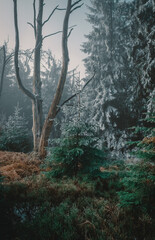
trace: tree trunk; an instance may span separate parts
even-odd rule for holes
[[[37,20],[36,19],[36,9],[35,4],[36,0],[33,0],[34,18],[34,24],[29,23],[33,28],[36,41],[34,53],[34,63],[33,86],[33,93],[26,89],[22,83],[19,71],[18,57],[19,53],[19,33],[18,29],[17,6],[17,0],[13,0],[14,4],[14,11],[15,37],[16,44],[15,47],[15,59],[14,57],[16,77],[19,88],[32,100],[33,123],[33,127],[32,129],[33,133],[34,149],[35,152],[39,152],[40,157],[44,157],[46,154],[46,147],[48,143],[48,140],[54,120],[58,112],[58,105],[60,101],[63,91],[68,69],[69,56],[68,55],[68,45],[67,47],[68,38],[72,30],[72,28],[68,34],[68,29],[69,17],[72,12],[78,8],[79,8],[84,4],[78,5],[83,0],[77,0],[72,5],[72,0],[68,0],[66,12],[63,25],[62,42],[62,50],[63,60],[61,73],[56,92],[47,116],[42,129],[42,110],[41,87],[40,70],[41,52],[42,42],[44,38],[53,35],[53,34],[48,35],[43,38],[42,35],[42,29],[44,24],[49,21],[55,10],[58,9],[58,6],[54,9],[47,19],[46,21],[42,22],[44,2],[44,0],[39,0],[39,10]]]
[[[34,1],[33,6],[34,4],[34,27],[33,25],[35,38],[36,40],[34,54],[34,64],[33,85],[33,93],[32,93],[27,89],[23,86],[21,78],[19,72],[18,56],[19,54],[19,32],[18,28],[17,7],[17,0],[13,0],[14,2],[14,13],[15,31],[16,35],[15,58],[15,67],[17,82],[19,87],[23,92],[26,95],[32,100],[32,104],[33,122],[33,129],[32,127],[33,136],[34,152],[38,152],[40,138],[42,126],[42,108],[41,89],[40,68],[40,64],[41,58],[40,54],[42,45],[42,26],[43,28],[42,20],[43,12],[44,0],[39,0],[39,10],[37,18],[37,26],[36,28],[36,23],[35,14],[36,16],[35,7],[35,0]]]
[[[53,101],[50,107],[47,117],[43,126],[42,132],[40,140],[39,151],[39,155],[42,159],[43,158],[46,156],[46,148],[48,145],[48,141],[52,126],[53,126],[54,120],[57,114],[58,108],[59,103],[61,98],[64,86],[66,79],[68,67],[69,59],[67,41],[68,43],[68,28],[69,18],[71,11],[72,4],[71,6],[71,4],[72,0],[68,0],[68,2],[65,16],[64,21],[63,27],[62,44],[62,48],[63,60],[61,73],[57,88],[56,93],[54,97]]]
[[[6,53],[5,46],[4,44],[2,48],[3,50],[3,63],[1,76],[0,81],[0,98],[1,96],[3,87],[4,75],[6,63]]]
[[[40,138],[41,134],[42,126],[42,107],[41,88],[40,69],[41,56],[42,38],[42,24],[43,10],[43,6],[44,0],[39,0],[39,10],[37,20],[37,28],[34,27],[34,33],[36,40],[34,54],[34,64],[33,83],[33,93],[35,97],[35,99],[32,103],[33,123],[33,129],[32,127],[34,146],[34,151],[37,152],[38,152]],[[36,23],[34,18],[34,26],[36,26]],[[34,13],[34,17],[35,19],[35,15]]]

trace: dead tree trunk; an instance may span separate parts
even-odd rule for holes
[[[43,4],[44,0],[39,0],[39,10],[37,19],[37,23],[36,24],[35,11],[35,0],[33,4],[34,8],[34,33],[36,41],[35,43],[34,56],[34,64],[33,83],[33,93],[35,97],[35,101],[32,101],[33,124],[32,133],[33,131],[34,150],[36,152],[38,152],[39,143],[41,134],[42,126],[42,105],[41,88],[40,69],[41,56],[42,38],[42,26],[43,8]]]
[[[62,68],[61,72],[60,77],[55,95],[51,105],[46,119],[44,123],[40,140],[39,151],[39,155],[42,159],[43,158],[46,156],[46,148],[48,145],[48,141],[55,118],[57,114],[58,110],[58,106],[60,102],[61,97],[63,92],[64,86],[66,79],[68,68],[69,59],[68,48],[68,38],[72,30],[72,28],[68,34],[68,27],[70,14],[76,9],[82,6],[83,5],[78,5],[79,2],[81,2],[81,0],[77,1],[76,2],[72,4],[72,0],[68,0],[67,7],[66,11],[63,25],[62,42],[62,55],[63,57]]]
[[[72,28],[68,34],[68,29],[69,17],[72,12],[78,8],[83,6],[78,4],[83,0],[77,0],[72,5],[72,0],[68,0],[66,12],[63,25],[62,38],[62,50],[63,60],[61,73],[56,92],[53,101],[49,110],[48,114],[42,129],[42,109],[41,88],[40,69],[41,51],[42,43],[44,39],[48,37],[56,34],[62,31],[50,34],[46,36],[42,37],[42,30],[43,26],[47,23],[55,11],[56,10],[65,10],[63,9],[59,9],[57,5],[55,9],[54,9],[47,19],[43,23],[42,21],[44,2],[44,0],[39,0],[39,10],[38,15],[36,21],[36,11],[35,4],[36,0],[33,1],[34,16],[34,20],[33,24],[29,23],[34,30],[34,33],[36,41],[34,52],[34,60],[33,89],[33,93],[31,92],[23,86],[19,72],[18,56],[19,54],[19,36],[17,14],[17,0],[13,0],[14,4],[14,16],[16,40],[15,51],[15,56],[14,60],[15,64],[15,69],[17,81],[19,87],[23,92],[25,94],[32,100],[33,124],[33,128],[32,129],[33,133],[34,149],[35,152],[39,152],[39,156],[43,157],[47,154],[45,150],[54,120],[58,112],[58,105],[60,101],[63,91],[68,69],[69,58],[67,42],[68,42],[68,38],[70,34],[73,29]]]
[[[18,59],[19,51],[19,34],[18,25],[17,8],[17,0],[13,0],[14,4],[14,17],[15,33],[15,52],[14,59],[15,69],[16,77],[18,85],[18,86],[24,94],[28,96],[32,101],[35,101],[35,96],[27,89],[23,86],[21,78],[19,72],[19,63]]]
[[[27,89],[23,86],[21,78],[19,72],[18,56],[19,54],[19,32],[18,28],[17,7],[17,0],[13,0],[14,2],[14,13],[15,31],[16,35],[15,56],[14,60],[15,64],[16,79],[17,79],[18,86],[23,92],[25,94],[32,100],[33,125],[32,132],[33,130],[33,139],[34,151],[38,153],[38,148],[40,139],[42,124],[42,108],[41,89],[40,68],[40,62],[41,58],[40,53],[41,55],[42,39],[42,25],[43,27],[42,20],[43,12],[44,0],[39,0],[39,10],[37,18],[37,23],[36,21],[36,17],[35,0],[34,0],[33,4],[34,10],[34,25],[31,24],[34,30],[34,33],[36,41],[35,45],[34,54],[34,63],[33,84],[33,93],[32,93]]]
[[[60,101],[62,94],[66,78],[67,74],[69,58],[67,42],[68,42],[68,27],[69,19],[71,8],[71,0],[68,0],[68,3],[66,13],[65,15],[63,27],[62,44],[63,60],[61,73],[57,88],[54,98],[49,110],[47,117],[43,126],[40,142],[39,151],[39,156],[43,158],[45,157],[46,153],[45,147],[46,148],[48,144],[49,134],[50,136],[52,126],[57,113],[57,107]]]
[[[1,96],[3,87],[4,75],[6,63],[6,53],[5,46],[4,44],[2,48],[3,52],[3,63],[1,75],[0,82],[0,98]]]

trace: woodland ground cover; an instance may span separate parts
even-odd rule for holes
[[[2,175],[1,179],[0,192],[1,197],[0,202],[0,231],[3,240],[12,239],[55,240],[83,240],[87,239],[96,240],[131,240],[135,239],[140,240],[144,239],[148,240],[152,240],[154,235],[154,199],[155,195],[154,186],[154,178],[155,169],[152,161],[146,161],[146,152],[150,156],[149,152],[152,149],[151,154],[154,154],[154,149],[150,147],[148,152],[140,148],[145,155],[145,159],[134,162],[117,161],[106,158],[93,174],[83,173],[79,171],[73,176],[68,176],[66,171],[62,171],[62,166],[60,163],[55,171],[60,170],[61,174],[57,175],[53,174],[54,168],[48,164],[49,158],[47,159],[47,163],[42,164],[36,159],[32,160],[32,155],[16,153],[1,152]],[[144,139],[139,143],[148,146],[154,146],[154,137]],[[13,172],[19,174],[19,179],[15,173],[13,176]],[[6,175],[6,167],[8,171]],[[66,168],[68,166],[62,165]]]

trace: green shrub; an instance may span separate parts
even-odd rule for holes
[[[120,201],[119,205],[125,213],[125,212],[129,215],[133,217],[134,220],[137,224],[133,227],[133,231],[136,239],[141,239],[148,235],[145,239],[153,239],[153,235],[154,231],[153,226],[155,223],[155,218],[154,220],[155,212],[154,200],[155,198],[155,168],[154,164],[155,156],[155,132],[153,127],[153,123],[155,123],[155,119],[153,116],[145,119],[148,125],[147,127],[139,127],[135,128],[136,132],[142,131],[145,137],[141,140],[136,142],[136,149],[134,153],[139,158],[140,158],[138,163],[131,164],[126,166],[126,175],[120,180],[123,186],[122,190],[118,192],[119,197]]]
[[[141,138],[136,141],[133,141],[128,144],[135,145],[135,155],[140,158],[143,159],[148,162],[154,162],[155,160],[155,118],[154,114],[150,114],[149,116],[145,116],[147,117],[143,120],[141,120],[142,124],[142,126],[133,127],[132,129],[134,129],[133,133],[133,137],[135,134],[136,138],[137,136],[141,136]]]
[[[151,115],[151,117],[145,119],[146,122],[151,124],[150,126],[146,128],[142,127],[135,128],[135,132],[143,131],[144,137],[141,141],[136,142],[137,146],[135,152],[136,156],[140,158],[139,163],[127,166],[128,168],[126,176],[122,180],[123,186],[124,184],[125,191],[119,193],[122,207],[123,206],[128,206],[132,205],[144,208],[148,210],[149,210],[150,207],[153,207],[152,203],[153,199],[154,196],[155,198],[155,190],[154,186],[155,178],[155,169],[154,165],[155,155],[155,130],[152,124],[153,123],[155,123],[155,117]]]
[[[94,147],[94,146],[97,141],[94,131],[94,127],[90,126],[87,124],[79,122],[75,124],[69,124],[64,130],[61,137],[55,141],[55,146],[49,149],[50,153],[46,161],[47,164],[52,167],[51,176],[57,177],[61,177],[65,175],[68,176],[75,176],[80,173],[81,174],[92,174],[95,170],[99,170],[99,168],[106,159],[106,154],[102,151]]]

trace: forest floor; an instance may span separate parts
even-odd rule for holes
[[[133,168],[134,165],[126,166],[120,161],[105,163],[92,179],[81,175],[71,178],[64,176],[61,178],[52,178],[49,173],[52,169],[47,168],[43,169],[43,164],[33,153],[27,154],[16,152],[10,152],[0,151],[0,229],[1,239],[38,240],[57,239],[64,240],[68,239],[72,240],[79,239],[83,240],[87,239],[94,240],[105,239],[112,240],[117,239],[121,240],[132,239],[142,240],[140,239],[152,240],[154,235],[154,189],[154,183],[153,166],[151,164],[143,165],[139,164]]]
[[[20,153],[18,152],[14,152],[0,151],[0,173],[3,178],[4,176],[4,182],[8,182],[6,183],[17,181],[21,181],[22,179],[30,176],[39,174],[40,172],[41,171],[39,166],[41,162],[40,161],[39,159],[31,154]]]
[[[27,154],[20,152],[18,152],[0,151],[0,174],[3,178],[4,176],[3,182],[9,184],[7,183],[12,183],[17,181],[20,182],[25,182],[29,179],[34,176],[38,176],[43,170],[45,172],[49,170],[49,168],[45,169],[40,168],[40,166],[42,162],[32,153]],[[110,172],[114,170],[119,170],[118,166],[112,165],[111,166],[106,168],[104,167],[100,167],[100,172]],[[130,162],[132,162],[131,160],[130,158]]]

